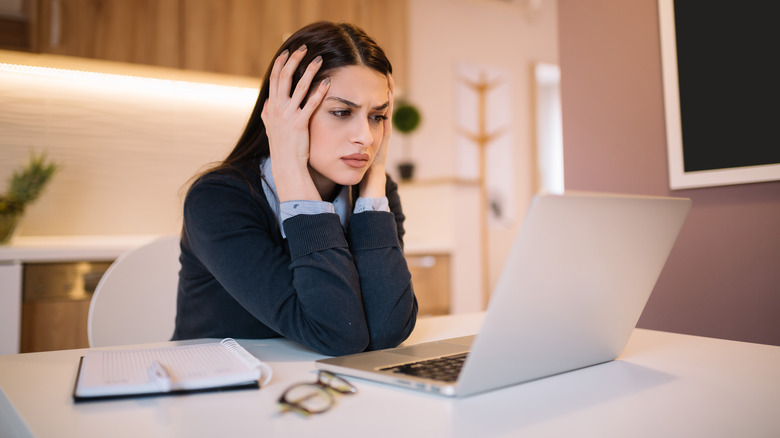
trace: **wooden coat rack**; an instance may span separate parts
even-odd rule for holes
[[[489,277],[490,269],[488,220],[491,209],[486,178],[487,170],[487,148],[491,142],[502,134],[501,130],[491,133],[487,133],[487,93],[501,83],[501,80],[488,81],[484,72],[481,72],[477,81],[462,77],[463,82],[477,94],[478,106],[478,121],[477,132],[473,133],[461,128],[461,133],[475,144],[478,150],[478,176],[477,181],[479,185],[482,217],[480,233],[481,241],[481,261],[483,288],[483,307],[486,307],[490,297],[490,282]]]

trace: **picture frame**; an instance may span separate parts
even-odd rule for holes
[[[773,3],[749,0],[749,5],[717,0],[703,3],[682,1],[679,6],[697,9],[688,13],[675,8],[675,0],[658,0],[659,24],[670,189],[682,189],[780,180],[780,137],[774,128],[778,121],[777,68],[770,65],[772,53],[776,53],[777,30],[763,24],[777,15],[761,11],[762,7],[778,8]],[[684,47],[678,54],[678,45],[681,41],[687,44],[705,44],[713,47]],[[680,83],[687,80],[682,88],[682,96]]]

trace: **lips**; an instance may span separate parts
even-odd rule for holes
[[[340,159],[348,166],[355,168],[360,168],[365,167],[368,163],[370,158],[368,154],[362,153],[357,153],[344,156]]]

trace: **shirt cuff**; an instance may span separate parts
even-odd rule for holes
[[[288,219],[301,214],[312,215],[327,213],[335,213],[335,209],[332,203],[323,201],[301,200],[295,200],[291,201],[285,201],[280,203],[280,218],[281,222],[280,227],[283,238],[286,238],[286,234],[283,223]]]
[[[310,215],[326,213],[336,213],[332,203],[323,201],[301,200],[294,200],[280,203],[280,211],[281,221],[283,222],[287,219],[295,216],[299,214],[306,214]]]
[[[389,203],[387,197],[368,198],[359,197],[356,202],[354,212],[356,214],[366,211],[379,211],[390,212]]]

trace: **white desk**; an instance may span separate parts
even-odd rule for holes
[[[71,394],[78,358],[84,350],[73,350],[0,356],[0,436],[77,437],[152,437],[156,436],[207,437],[300,437],[305,436],[416,437],[572,436],[623,437],[780,437],[780,347],[743,343],[636,329],[624,354],[616,361],[464,399],[450,399],[353,379],[360,392],[356,395],[338,397],[336,406],[326,414],[305,418],[291,412],[280,416],[275,401],[289,384],[315,379],[313,361],[321,356],[282,339],[241,341],[242,345],[274,368],[274,379],[264,389],[73,404]],[[441,317],[421,320],[410,341],[417,342],[477,332],[482,314]]]

